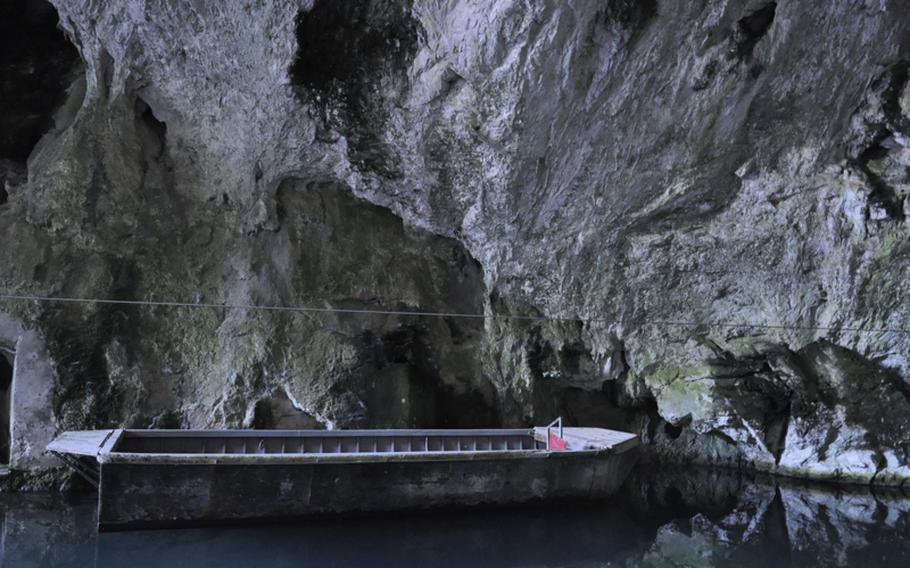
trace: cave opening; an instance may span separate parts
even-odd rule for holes
[[[0,51],[0,100],[4,101],[4,112],[0,113],[0,160],[24,164],[41,137],[53,126],[53,114],[65,102],[67,90],[80,66],[80,57],[77,50],[58,27],[58,16],[54,6],[43,0],[6,0],[0,6],[0,37],[3,45]]]
[[[13,366],[6,352],[0,352],[0,468],[4,468],[9,465],[10,458],[11,440],[10,436],[11,408],[11,391],[13,376]]]

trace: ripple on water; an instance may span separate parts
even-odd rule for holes
[[[713,470],[650,471],[644,466],[632,476],[620,495],[608,503],[576,504],[544,508],[324,519],[283,525],[147,531],[95,534],[95,503],[91,495],[69,500],[55,495],[0,495],[1,566],[302,566],[598,566],[910,566],[910,499],[907,494],[771,481]]]

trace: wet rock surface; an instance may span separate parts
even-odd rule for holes
[[[363,1],[277,0],[260,6],[241,2],[74,1],[37,7],[30,49],[4,50],[2,89],[41,109],[2,113],[17,121],[0,161],[0,289],[23,294],[244,305],[307,305],[329,308],[438,311],[580,318],[585,322],[365,316],[105,305],[3,303],[4,317],[40,335],[53,381],[52,403],[36,418],[54,430],[97,427],[467,426],[545,423],[561,413],[569,422],[636,430],[657,459],[729,465],[801,476],[900,485],[910,477],[906,431],[910,424],[910,319],[907,282],[910,143],[910,13],[897,1],[811,3],[710,0],[679,6],[670,2]]]

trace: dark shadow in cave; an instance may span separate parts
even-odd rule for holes
[[[25,163],[38,141],[52,126],[54,113],[65,101],[67,88],[74,80],[74,71],[79,68],[80,57],[78,52],[58,27],[58,16],[53,6],[44,0],[4,0],[0,5],[0,98],[3,107],[0,113],[0,160]]]
[[[617,23],[624,28],[633,30],[637,32],[644,28],[647,23],[658,15],[658,2],[655,0],[636,0],[630,1],[626,0],[617,2],[606,2],[598,15],[603,22],[608,24],[613,22]]]
[[[760,39],[766,35],[774,20],[777,6],[777,2],[769,2],[749,14],[738,21],[734,33],[734,40],[736,47],[737,55],[743,59],[749,57]]]
[[[136,99],[134,106],[134,110],[137,121],[137,130],[146,160],[149,161],[160,159],[166,151],[167,130],[167,125],[156,117],[150,106],[145,103],[142,99]]]
[[[320,115],[325,127],[336,130],[348,138],[351,158],[356,165],[391,178],[400,177],[396,158],[381,136],[389,117],[389,105],[395,105],[401,89],[407,85],[407,70],[418,44],[420,25],[412,16],[410,3],[397,0],[316,0],[311,10],[299,14],[296,20],[297,56],[289,71],[291,80],[301,101],[312,106]]]
[[[11,407],[11,391],[13,375],[13,368],[5,353],[0,352],[0,467],[9,464],[10,458],[10,448],[11,444],[10,433]]]
[[[359,395],[371,410],[369,418],[377,423],[404,427],[469,428],[498,427],[501,422],[493,402],[494,395],[491,387],[481,388],[478,382],[467,377],[461,379],[469,388],[456,388],[441,381],[439,369],[440,363],[436,344],[446,341],[445,335],[440,333],[437,327],[410,323],[378,336],[367,329],[360,337],[364,349],[369,351],[368,366],[369,379],[375,386],[369,389],[358,389]],[[479,329],[468,329],[469,324],[458,333],[471,333],[473,348],[479,352]]]
[[[412,18],[409,3],[386,0],[353,0],[342,2],[331,0],[317,0],[311,10],[298,15],[296,25],[298,48],[297,58],[291,68],[291,78],[293,83],[330,96],[338,96],[353,103],[356,96],[369,97],[370,93],[361,93],[356,87],[364,86],[383,70],[405,62],[413,52],[417,43],[417,24]]]

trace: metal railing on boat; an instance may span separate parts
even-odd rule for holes
[[[410,431],[362,431],[312,432],[282,431],[198,432],[126,431],[112,453],[177,454],[337,454],[443,452],[513,451],[543,449],[542,445],[534,439],[533,432],[526,430],[414,430]]]

